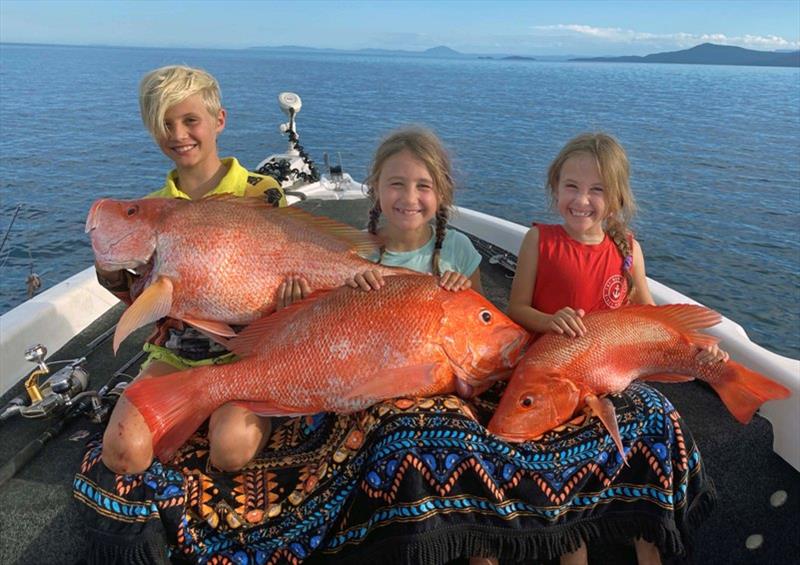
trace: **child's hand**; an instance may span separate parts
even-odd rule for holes
[[[279,287],[277,293],[277,298],[276,311],[288,306],[295,302],[301,300],[313,292],[307,280],[303,276],[295,275],[286,278]]]
[[[385,283],[383,278],[380,272],[376,270],[368,270],[363,273],[356,274],[355,276],[346,280],[345,284],[353,288],[359,288],[366,291],[380,289]]]
[[[565,334],[571,337],[580,337],[584,335],[587,330],[581,318],[585,315],[584,309],[579,309],[575,310],[569,307],[564,307],[551,316],[548,328],[550,332],[560,334]]]
[[[696,356],[697,361],[702,364],[711,364],[719,362],[727,362],[730,357],[728,353],[719,348],[717,344],[704,347],[700,349]]]
[[[449,291],[457,291],[469,289],[472,285],[470,279],[464,275],[460,273],[452,271],[446,271],[439,277],[439,286]]]

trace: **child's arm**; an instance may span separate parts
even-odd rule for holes
[[[655,302],[650,293],[646,277],[645,263],[641,247],[637,241],[633,239],[633,260],[632,275],[634,282],[634,289],[631,295],[630,303],[637,304],[644,304],[655,305]],[[729,361],[729,354],[714,344],[700,349],[696,356],[697,361],[704,364]]]
[[[576,337],[584,334],[586,330],[582,320],[584,313],[581,309],[575,310],[569,307],[563,308],[551,315],[534,309],[531,304],[537,274],[539,237],[538,228],[533,227],[527,233],[520,248],[516,270],[512,285],[508,311],[510,318],[530,331],[538,333],[552,333],[565,334],[571,337]]]

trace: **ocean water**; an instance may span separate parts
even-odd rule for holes
[[[83,226],[88,207],[98,197],[136,197],[160,187],[170,163],[150,140],[138,117],[137,83],[145,72],[161,65],[180,63],[206,68],[220,80],[229,122],[219,141],[221,155],[235,155],[248,167],[287,146],[277,128],[284,118],[275,101],[279,91],[297,91],[304,103],[297,122],[302,145],[321,164],[323,151],[341,156],[345,170],[362,180],[379,139],[393,127],[413,122],[435,128],[453,153],[458,182],[457,203],[527,225],[532,221],[555,221],[543,189],[546,168],[564,142],[584,130],[603,130],[616,136],[628,151],[632,166],[632,183],[640,211],[633,226],[645,252],[648,275],[716,309],[742,324],[753,340],[782,355],[800,356],[800,70],[785,68],[571,63],[435,59],[324,54],[294,54],[248,50],[196,50],[0,45],[0,238],[8,235],[0,253],[0,313],[26,300],[25,280],[31,269],[41,275],[44,289],[91,265],[92,253]]]

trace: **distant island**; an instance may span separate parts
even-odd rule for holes
[[[556,56],[543,56],[536,58],[524,55],[482,54],[469,54],[460,52],[446,46],[439,46],[420,51],[369,48],[349,50],[295,46],[271,46],[251,47],[251,50],[273,51],[303,53],[322,53],[431,58],[472,59],[504,61],[565,61],[588,62],[664,63],[723,65],[763,66],[800,67],[800,51],[760,51],[731,46],[704,43],[686,50],[658,53],[642,56],[590,57]]]
[[[516,61],[536,61],[536,58],[526,56],[512,55],[507,56],[503,56],[499,57],[493,56],[478,56],[478,59],[493,60]]]
[[[446,46],[439,46],[420,51],[397,50],[374,48],[364,48],[355,50],[351,50],[328,48],[316,48],[290,45],[288,46],[261,46],[248,48],[251,50],[295,52],[306,53],[320,52],[350,54],[390,56],[424,57],[441,58],[471,58],[475,55],[468,55],[457,51]]]
[[[752,50],[739,47],[720,45],[709,43],[703,43],[692,48],[679,51],[658,53],[642,56],[600,57],[570,59],[570,61],[593,62],[665,63],[694,64],[723,65],[765,66],[794,67],[800,67],[800,51],[784,52],[774,52]]]

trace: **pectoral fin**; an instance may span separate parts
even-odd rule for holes
[[[185,316],[181,319],[187,323],[208,334],[212,334],[211,336],[213,340],[215,336],[228,337],[232,337],[236,336],[236,332],[226,323],[207,320],[203,320],[191,317]]]
[[[386,399],[407,396],[417,396],[424,392],[434,383],[437,364],[427,364],[389,369],[381,369],[379,374],[354,387],[344,397],[352,400],[361,399],[371,402],[375,402]]]
[[[173,282],[167,277],[159,276],[152,284],[148,286],[129,308],[125,310],[118,323],[115,332],[113,343],[113,351],[116,353],[122,341],[133,332],[146,324],[151,323],[169,314],[172,304]]]
[[[615,408],[612,402],[606,397],[600,398],[593,395],[588,395],[585,400],[593,412],[601,421],[611,436],[622,457],[623,462],[627,465],[626,458],[626,454],[622,442],[616,418]]]

